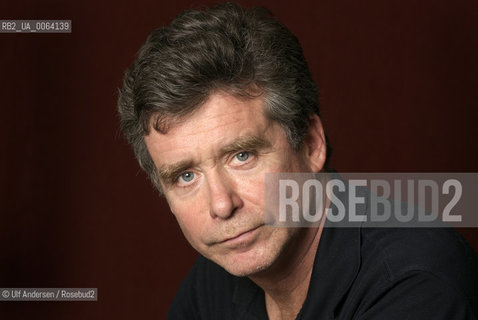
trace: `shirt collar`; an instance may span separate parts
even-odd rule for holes
[[[334,223],[327,220],[323,230],[315,258],[309,287],[306,299],[299,314],[298,319],[328,319],[333,318],[335,309],[339,306],[355,278],[360,268],[360,256],[361,241],[359,224],[353,226]],[[267,313],[265,307],[264,291],[248,278],[237,278],[232,301],[238,306],[239,319],[244,318],[250,319],[254,317],[258,319],[267,319]],[[347,206],[348,192],[337,194],[340,201]],[[357,214],[361,215],[367,211],[366,207],[357,206]],[[332,203],[331,208],[336,207]]]
[[[357,274],[360,266],[360,229],[357,227],[346,227],[338,228],[331,226],[327,226],[323,231],[315,259],[307,297],[300,313],[302,317],[299,319],[306,319],[308,315],[313,315],[314,319],[327,319],[332,318],[336,307],[340,305],[342,299],[346,294]]]

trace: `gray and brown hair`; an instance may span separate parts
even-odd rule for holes
[[[189,115],[214,92],[223,91],[239,97],[263,96],[265,116],[280,123],[293,149],[299,150],[309,126],[309,115],[319,114],[317,86],[312,79],[300,45],[296,37],[266,10],[261,8],[245,9],[234,3],[226,3],[204,10],[189,10],[177,16],[170,25],[154,30],[140,49],[137,59],[127,71],[124,77],[123,86],[120,90],[118,105],[122,129],[128,141],[132,146],[141,167],[150,177],[154,185],[161,191],[155,167],[145,145],[144,138],[149,132],[151,125],[160,132],[165,133],[169,126]]]

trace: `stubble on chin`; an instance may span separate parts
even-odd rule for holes
[[[238,253],[230,252],[228,257],[218,258],[215,262],[223,267],[226,271],[235,276],[242,277],[260,277],[268,273],[272,269],[276,269],[276,264],[280,264],[288,255],[297,233],[295,229],[286,228],[266,227],[271,229],[272,232],[259,242],[257,246],[246,252]]]

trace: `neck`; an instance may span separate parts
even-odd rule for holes
[[[285,250],[280,259],[264,273],[254,275],[249,278],[263,289],[265,293],[266,308],[270,319],[294,319],[300,310],[306,298],[312,272],[315,257],[322,231],[323,225],[319,227],[304,229],[300,229],[298,233]]]

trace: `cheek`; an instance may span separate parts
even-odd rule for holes
[[[194,215],[197,212],[191,212],[191,215],[175,215],[179,226],[185,238],[192,247],[197,251],[203,254],[207,247],[204,242],[203,236],[204,232],[204,228],[205,224],[200,221],[201,220],[195,218]]]
[[[243,202],[246,207],[251,205],[256,207],[258,206],[262,206],[265,200],[265,191],[266,171],[261,171],[260,173],[249,176],[238,180],[236,186],[237,193]]]
[[[200,242],[200,236],[205,226],[207,217],[209,215],[207,210],[204,205],[203,201],[197,199],[193,202],[189,201],[182,201],[180,200],[169,203],[171,209],[186,239],[190,242],[193,247],[197,247],[197,243]]]

